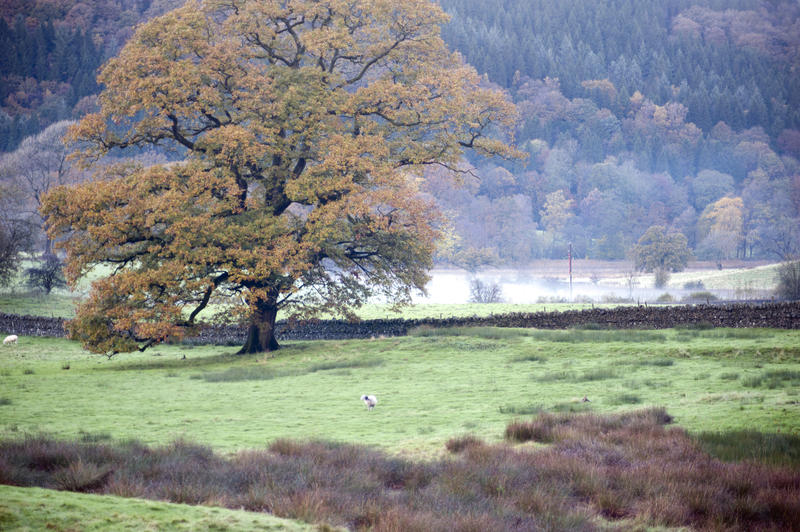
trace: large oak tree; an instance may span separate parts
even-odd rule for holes
[[[111,265],[111,275],[94,282],[89,299],[79,307],[70,331],[93,351],[110,353],[140,349],[186,332],[216,295],[241,303],[239,311],[250,321],[244,353],[277,349],[274,328],[277,311],[285,306],[304,317],[326,309],[346,315],[376,290],[392,301],[407,302],[413,291],[424,289],[436,235],[434,208],[417,192],[420,170],[428,165],[455,167],[467,148],[486,155],[517,155],[509,143],[515,112],[504,94],[485,86],[476,72],[447,50],[438,32],[447,15],[429,0],[195,0],[140,27],[118,57],[111,59],[101,71],[100,112],[85,117],[73,130],[73,137],[88,146],[82,153],[88,162],[120,149],[164,145],[186,155],[180,163],[154,166],[116,166],[88,184],[51,191],[43,207],[51,235],[67,250],[67,277],[72,283],[97,265]]]

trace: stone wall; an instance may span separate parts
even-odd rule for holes
[[[489,326],[558,329],[590,325],[611,328],[659,329],[701,324],[717,327],[765,327],[789,329],[800,329],[800,301],[779,303],[666,306],[622,306],[614,308],[597,308],[578,311],[518,313],[480,317],[410,320],[395,319],[367,320],[355,323],[333,320],[294,323],[279,322],[277,326],[278,340],[338,339],[400,336],[417,327]],[[0,314],[0,333],[33,336],[64,337],[64,319]],[[244,329],[236,326],[206,326],[198,335],[185,340],[190,343],[205,344],[237,345],[244,343]]]

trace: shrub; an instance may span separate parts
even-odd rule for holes
[[[446,448],[449,452],[457,454],[462,452],[468,448],[484,445],[484,443],[481,439],[474,435],[469,434],[463,436],[452,438],[447,441],[445,445]]]
[[[47,254],[42,256],[38,266],[33,267],[26,269],[27,281],[27,285],[31,288],[44,290],[48,295],[55,288],[66,287],[66,281],[63,275],[63,263],[55,254]]]
[[[705,285],[704,285],[703,281],[699,280],[695,281],[691,281],[684,283],[683,288],[689,290],[701,290],[705,289]]]
[[[505,432],[505,438],[510,441],[521,442],[533,441],[543,443],[550,443],[554,441],[554,430],[553,416],[548,414],[542,414],[534,420],[525,422],[521,421],[515,421],[507,425]]]
[[[100,490],[107,484],[113,472],[111,469],[100,467],[94,464],[85,462],[80,458],[76,461],[71,463],[65,468],[58,471],[53,475],[54,481],[58,489],[70,491],[83,492],[90,492]]]
[[[783,262],[778,269],[778,285],[776,289],[777,296],[783,299],[794,300],[800,299],[800,261]]]
[[[718,297],[710,292],[706,291],[700,291],[696,292],[693,292],[683,298],[683,301],[696,303],[709,302],[718,300]]]
[[[499,284],[495,282],[484,282],[476,278],[470,281],[470,296],[469,301],[473,303],[499,303],[503,301],[502,290]]]

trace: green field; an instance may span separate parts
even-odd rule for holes
[[[138,438],[147,443],[165,443],[181,436],[226,451],[262,446],[277,438],[319,438],[375,445],[397,454],[427,456],[439,454],[446,439],[463,432],[474,432],[492,440],[500,440],[505,425],[512,417],[548,410],[590,408],[597,412],[611,412],[650,405],[663,406],[689,431],[755,428],[796,434],[800,432],[800,332],[769,330],[587,331],[569,332],[477,329],[460,336],[417,336],[366,341],[291,342],[273,357],[237,357],[232,347],[161,346],[141,354],[116,355],[112,360],[83,352],[77,344],[59,339],[21,338],[18,346],[4,347],[0,367],[0,437],[43,432],[62,438],[79,438],[86,434],[103,434],[116,439]],[[372,413],[365,412],[358,398],[363,393],[377,394],[381,405]],[[591,403],[579,402],[585,395]]]
[[[268,514],[231,510],[215,507],[185,505],[111,496],[90,495],[35,488],[21,488],[0,486],[0,530],[38,530],[123,531],[162,530],[193,531],[250,531],[298,532],[316,530],[313,526],[298,522],[274,517]]]
[[[446,330],[421,330],[408,337],[369,340],[290,342],[272,356],[236,356],[236,347],[163,345],[142,353],[117,355],[111,359],[89,354],[69,340],[21,337],[18,345],[0,349],[0,440],[8,441],[40,434],[59,440],[112,443],[134,439],[143,443],[162,445],[181,439],[202,444],[228,457],[247,449],[262,449],[283,439],[353,443],[417,462],[442,459],[447,441],[470,433],[489,443],[500,443],[508,423],[544,412],[586,412],[605,414],[662,406],[689,434],[725,436],[743,431],[800,437],[800,331],[757,329],[685,329],[658,331],[556,331],[479,328]],[[31,504],[46,517],[28,526],[36,530],[42,522],[70,523],[61,507],[79,504],[56,498],[22,504],[28,492],[17,492],[0,511],[16,527],[26,520]],[[248,517],[212,516],[203,511],[184,518],[201,530],[205,523]],[[148,507],[133,502],[118,514],[124,523]],[[796,450],[778,450],[777,463],[800,464]],[[370,413],[358,399],[364,393],[377,394],[380,404]],[[170,508],[166,515],[183,515],[183,510]]]

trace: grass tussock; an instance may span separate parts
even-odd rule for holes
[[[260,365],[236,366],[228,368],[222,371],[212,372],[207,372],[193,376],[193,378],[215,383],[224,382],[233,382],[267,380],[285,377],[293,377],[322,371],[339,370],[345,370],[357,368],[366,368],[380,366],[385,362],[381,359],[374,358],[372,359],[359,359],[332,361],[317,363],[304,368],[275,368],[270,366]]]
[[[611,398],[610,403],[616,405],[627,405],[640,404],[642,401],[641,397],[635,394],[627,393],[621,393]]]
[[[595,368],[578,373],[570,371],[559,371],[547,372],[540,375],[533,376],[533,379],[539,382],[587,382],[619,378],[617,371],[611,368]]]
[[[663,358],[644,359],[636,361],[636,365],[642,366],[663,367],[668,367],[673,366],[675,361],[671,358],[667,358],[661,357]]]
[[[762,387],[772,389],[781,388],[785,386],[790,386],[795,387],[800,386],[800,371],[788,370],[783,369],[781,370],[770,370],[762,372],[760,375],[753,375],[742,379],[741,384],[746,387],[755,388]]]
[[[456,454],[460,453],[468,449],[484,445],[484,441],[472,434],[468,434],[466,435],[452,438],[447,441],[445,445],[446,449],[450,452]]]
[[[299,370],[285,369],[280,370],[267,366],[251,365],[249,366],[234,366],[218,372],[207,372],[192,376],[192,378],[201,379],[207,382],[217,383],[222,382],[234,382],[264,380],[271,380],[277,378],[295,376],[302,374]]]
[[[514,357],[510,359],[510,362],[538,362],[542,363],[547,362],[547,358],[543,356],[535,354],[523,354]]]
[[[523,416],[535,415],[543,412],[546,410],[539,404],[528,404],[526,405],[515,405],[499,406],[498,411],[502,414],[509,414]]]
[[[312,373],[320,371],[324,371],[344,369],[365,368],[375,367],[383,365],[384,361],[383,359],[373,358],[371,359],[358,359],[324,362],[311,365],[308,369],[308,373]]]
[[[715,328],[712,324],[700,323],[695,325],[682,325],[675,328],[677,332],[676,338],[680,341],[690,341],[699,339],[744,340],[755,340],[767,338],[774,334],[772,330],[768,329],[748,328]]]
[[[697,435],[698,440],[703,448],[711,454],[725,461],[751,461],[781,465],[800,466],[800,436],[794,434],[766,433],[744,430],[726,431],[704,432]]]
[[[532,336],[532,331],[524,329],[514,328],[490,327],[445,327],[437,328],[426,326],[421,326],[408,331],[408,336],[421,337],[439,337],[462,336],[493,340],[504,340],[514,338]]]
[[[536,330],[529,333],[533,338],[540,341],[568,343],[601,343],[620,342],[629,343],[666,342],[667,336],[662,332],[650,330],[626,329],[571,329],[567,330]]]
[[[507,435],[510,441],[542,441],[552,445],[533,451],[504,444],[488,444],[472,434],[450,439],[445,446],[453,455],[440,461],[412,462],[365,447],[348,444],[278,440],[266,450],[240,452],[230,457],[217,456],[207,448],[180,441],[164,447],[146,447],[137,443],[68,443],[33,437],[0,443],[0,482],[21,486],[34,486],[238,508],[356,530],[392,531],[401,530],[449,531],[454,530],[596,530],[600,520],[625,520],[643,528],[681,528],[741,530],[794,528],[800,520],[800,474],[796,469],[747,463],[727,463],[710,457],[684,430],[665,426],[671,418],[662,408],[619,415],[543,414],[530,421],[509,423]],[[786,440],[781,444],[797,448],[797,442]]]

